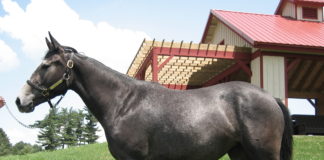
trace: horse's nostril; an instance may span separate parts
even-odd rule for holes
[[[20,106],[21,105],[21,101],[20,101],[19,97],[18,97],[15,102],[17,106]]]

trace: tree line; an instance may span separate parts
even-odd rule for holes
[[[31,145],[27,143],[20,142],[12,146],[6,133],[0,128],[0,156],[11,154],[20,154],[33,153],[42,150],[50,150],[63,149],[72,146],[76,146],[94,143],[99,137],[95,134],[99,130],[97,126],[98,122],[88,109],[86,107],[82,110],[74,110],[71,108],[66,108],[58,109],[54,108],[50,110],[49,114],[47,114],[43,120],[37,121],[30,127],[39,128],[38,138],[37,145]]]
[[[11,144],[7,135],[1,127],[0,130],[0,156],[11,155],[9,154],[16,155],[20,155],[28,153],[34,153],[42,150],[42,148],[41,147],[37,145],[33,145],[26,143],[25,143],[21,141],[17,143],[14,145]]]

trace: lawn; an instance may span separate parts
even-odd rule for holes
[[[31,154],[19,156],[12,156],[0,157],[0,160],[115,160],[107,151],[107,143],[94,144],[78,147],[74,147],[67,149],[50,152],[47,151]],[[324,160],[324,136],[294,136],[294,153],[293,160]],[[220,160],[228,160],[230,159],[226,156]]]
[[[86,146],[76,147],[72,147],[68,149],[59,150],[55,151],[47,151],[31,154],[19,156],[14,156],[0,157],[0,160],[114,160],[114,159],[107,151],[107,143],[96,143],[98,144],[84,145]]]

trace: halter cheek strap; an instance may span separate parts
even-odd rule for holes
[[[50,107],[53,108],[57,106],[63,98],[65,96],[65,92],[61,97],[55,104],[55,105],[52,104],[49,95],[50,97],[50,93],[57,87],[65,81],[65,79],[61,79],[48,88],[41,88],[41,87],[36,85],[29,80],[27,80],[27,84],[40,91],[43,96],[47,98],[47,101]]]

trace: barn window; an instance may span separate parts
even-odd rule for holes
[[[317,10],[317,8],[303,7],[302,10],[303,19],[318,19]]]

